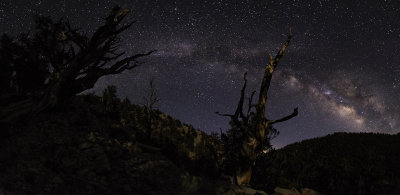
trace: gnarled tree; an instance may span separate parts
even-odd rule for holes
[[[245,92],[247,84],[247,73],[244,74],[244,84],[241,90],[240,98],[236,110],[234,114],[221,114],[217,111],[216,113],[222,116],[226,116],[231,118],[230,124],[232,127],[236,143],[238,147],[236,157],[233,169],[234,182],[240,185],[245,185],[249,184],[251,177],[253,165],[254,165],[259,149],[269,144],[270,136],[276,131],[272,126],[273,124],[285,121],[297,116],[298,112],[298,108],[295,108],[292,114],[277,120],[270,120],[266,118],[266,111],[267,95],[273,74],[288,45],[292,37],[291,29],[287,40],[274,58],[270,54],[270,59],[265,69],[257,103],[253,105],[252,101],[256,91],[252,92],[248,102],[248,106],[247,113],[243,113]],[[251,109],[255,107],[255,113],[253,113]]]
[[[36,18],[36,32],[32,35],[23,34],[16,40],[4,34],[0,41],[0,67],[1,71],[0,121],[7,122],[19,119],[23,116],[35,114],[47,108],[55,106],[60,102],[88,89],[92,88],[99,78],[106,75],[117,74],[135,68],[139,63],[138,58],[150,55],[153,51],[131,55],[127,55],[119,49],[120,34],[134,23],[121,23],[128,13],[129,9],[122,10],[116,6],[105,19],[103,24],[90,36],[80,30],[72,28],[69,22],[62,20],[55,22],[45,17]]]

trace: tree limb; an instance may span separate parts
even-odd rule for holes
[[[274,68],[275,69],[283,55],[290,42],[293,35],[292,32],[291,27],[289,30],[289,34],[287,40],[275,57],[274,60],[273,66]]]
[[[136,59],[145,56],[147,56],[153,53],[155,50],[142,54],[138,54],[128,57],[125,58],[117,62],[109,68],[107,69],[100,69],[103,70],[107,70],[106,73],[107,74],[117,74],[122,72],[123,71],[128,69],[128,70],[133,68],[136,67],[137,63],[135,63],[132,65],[131,66],[130,62],[136,62]]]
[[[235,115],[227,114],[222,114],[218,112],[215,112],[215,114],[222,116],[230,117],[233,118],[234,116]]]
[[[256,120],[263,121],[265,118],[265,112],[267,100],[267,95],[271,81],[272,77],[272,75],[280,60],[283,56],[285,50],[289,44],[292,37],[292,33],[290,28],[287,41],[284,44],[281,49],[277,54],[273,60],[271,54],[270,57],[270,61],[267,65],[264,71],[264,74],[260,89],[259,98],[258,102],[256,106]]]
[[[244,81],[243,87],[242,87],[241,91],[240,100],[239,100],[237,108],[234,115],[235,120],[238,120],[239,115],[243,120],[245,117],[243,113],[243,109],[244,97],[245,90],[247,85],[247,72],[245,72],[243,77]]]
[[[286,121],[298,115],[298,108],[295,108],[292,114],[289,115],[280,119],[276,120],[267,120],[267,124],[270,125],[277,123]]]
[[[251,108],[255,105],[252,104],[253,98],[255,94],[256,91],[253,91],[251,94],[250,98],[248,100],[248,106],[247,117],[249,118],[251,110]]]

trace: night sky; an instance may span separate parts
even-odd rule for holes
[[[106,85],[117,85],[120,98],[128,97],[133,103],[142,104],[150,78],[154,78],[158,96],[162,100],[156,105],[160,110],[195,127],[207,132],[219,132],[220,128],[227,129],[229,119],[216,115],[215,110],[224,113],[233,113],[236,107],[243,82],[243,72],[248,72],[249,85],[247,89],[249,96],[251,91],[259,89],[265,66],[268,62],[269,54],[275,55],[286,39],[290,26],[293,32],[292,42],[274,74],[268,97],[267,114],[268,119],[277,119],[292,113],[294,107],[299,107],[299,115],[291,120],[275,125],[281,134],[272,142],[275,147],[281,147],[290,143],[339,131],[358,132],[400,133],[400,0],[353,0],[263,0],[253,1],[215,0],[209,1],[189,0],[173,1],[121,0],[117,1],[85,0],[0,0],[0,33],[17,34],[33,30],[33,15],[51,16],[54,20],[64,16],[76,27],[80,27],[89,34],[102,23],[102,18],[116,5],[132,9],[128,19],[138,21],[122,35],[121,48],[131,54],[157,49],[158,52],[144,59],[146,63],[132,71],[126,71],[119,75],[104,77],[98,81],[94,91],[99,93]]]

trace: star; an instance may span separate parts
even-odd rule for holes
[[[140,104],[150,78],[154,78],[157,85],[158,94],[162,100],[158,106],[160,110],[182,121],[209,133],[229,128],[227,119],[212,115],[216,111],[231,113],[236,105],[243,82],[243,73],[248,72],[248,91],[259,90],[263,72],[269,55],[277,52],[286,38],[289,27],[293,29],[293,38],[273,77],[268,96],[267,109],[267,117],[274,118],[284,115],[294,107],[299,107],[299,116],[285,124],[279,124],[276,128],[282,133],[272,142],[276,148],[305,139],[324,135],[338,131],[396,133],[400,132],[400,108],[398,104],[400,77],[400,38],[400,20],[398,20],[399,4],[395,1],[357,1],[333,0],[304,2],[295,0],[269,1],[182,1],[162,0],[152,1],[100,0],[95,2],[74,0],[32,1],[27,2],[6,0],[0,2],[0,29],[5,33],[15,36],[22,32],[34,31],[33,15],[50,16],[55,20],[64,16],[72,25],[91,34],[115,4],[132,9],[132,14],[126,19],[137,22],[120,38],[121,50],[131,53],[158,50],[149,60],[135,70],[100,79],[92,91],[99,93],[108,85],[117,85],[120,97],[127,97],[134,103]]]

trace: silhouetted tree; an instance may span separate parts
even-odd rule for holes
[[[77,29],[72,28],[69,22],[64,20],[53,22],[49,17],[36,17],[36,30],[33,35],[23,34],[16,40],[6,35],[2,36],[0,42],[0,70],[1,78],[0,82],[1,92],[0,102],[1,110],[0,121],[11,121],[19,118],[24,115],[37,113],[47,108],[51,107],[68,98],[93,87],[97,80],[104,75],[118,74],[124,71],[135,68],[139,63],[138,58],[149,55],[154,51],[127,56],[119,48],[120,34],[134,23],[121,23],[128,13],[129,9],[122,10],[116,6],[104,20],[104,24],[97,29],[91,37]]]
[[[148,133],[150,134],[152,129],[153,119],[153,113],[154,105],[158,102],[160,101],[156,92],[155,86],[154,83],[154,79],[152,78],[149,83],[149,88],[147,93],[147,97],[143,97],[144,101],[145,101],[145,105],[144,105],[146,113],[147,125]]]
[[[266,109],[267,95],[273,73],[283,55],[285,50],[289,44],[292,37],[291,29],[287,40],[274,58],[270,54],[270,60],[265,69],[263,79],[261,84],[258,102],[254,105],[252,103],[255,91],[252,92],[250,97],[248,100],[248,107],[246,115],[243,111],[244,97],[247,84],[247,73],[244,74],[244,84],[241,90],[241,93],[237,108],[234,114],[221,114],[217,111],[216,113],[222,116],[227,116],[231,118],[230,123],[232,128],[229,130],[227,135],[222,135],[222,140],[226,145],[224,150],[232,152],[225,153],[229,155],[225,157],[228,161],[228,168],[234,176],[234,182],[240,185],[244,184],[245,185],[249,184],[251,178],[253,166],[259,152],[263,150],[266,146],[270,146],[269,140],[273,136],[278,132],[272,126],[273,124],[285,121],[297,116],[298,112],[298,108],[295,108],[292,114],[277,120],[268,120],[265,113]],[[256,113],[252,112],[254,106]]]
[[[105,113],[110,112],[115,112],[117,108],[117,102],[120,102],[120,100],[117,96],[117,90],[116,86],[112,85],[110,86],[109,86],[103,90],[101,100],[103,102],[104,110]]]
[[[147,97],[145,97],[143,98],[146,103],[145,102],[145,107],[149,110],[150,110],[154,109],[154,105],[158,102],[160,101],[160,100],[156,92],[156,91],[154,83],[154,79],[152,78],[149,83],[149,87]]]

